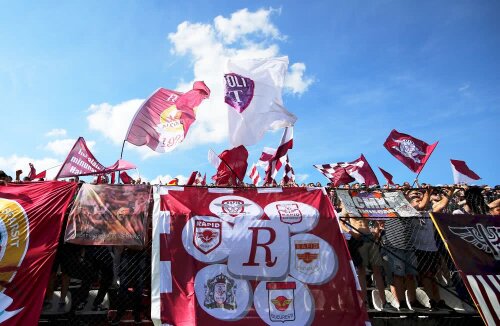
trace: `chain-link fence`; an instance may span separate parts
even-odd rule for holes
[[[361,218],[341,217],[340,222],[355,266],[371,320],[374,325],[388,324],[395,325],[402,323],[406,325],[416,323],[420,325],[449,324],[483,324],[448,254],[429,217],[425,216],[379,220]],[[90,325],[127,324],[151,324],[150,308],[151,240],[143,249],[112,246],[84,246],[65,243],[59,245],[39,324]],[[458,201],[452,199],[446,209],[452,211],[457,209]],[[341,206],[336,198],[332,198],[336,208]]]

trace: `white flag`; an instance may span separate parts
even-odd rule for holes
[[[217,169],[222,161],[215,152],[211,149],[209,149],[208,152],[208,159],[209,163]]]
[[[239,60],[228,60],[225,75],[225,101],[228,105],[229,139],[232,146],[247,145],[254,145],[262,138],[267,130],[274,130],[291,126],[297,121],[296,116],[286,110],[283,105],[281,94],[288,65],[288,57]]]

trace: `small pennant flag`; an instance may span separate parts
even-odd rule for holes
[[[450,159],[451,163],[452,172],[453,172],[454,183],[457,184],[464,183],[466,184],[481,179],[477,174],[468,167],[465,161],[457,160]]]
[[[393,178],[393,176],[388,172],[379,167],[379,169],[383,175],[389,185],[394,185]]]

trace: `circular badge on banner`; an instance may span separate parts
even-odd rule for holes
[[[255,289],[254,304],[256,310],[261,319],[269,325],[288,325],[295,326],[310,325],[314,318],[315,308],[312,296],[307,286],[296,279],[292,277],[288,277],[282,281],[264,281],[259,283]]]
[[[289,200],[285,201],[278,201],[268,204],[264,209],[265,212],[270,219],[276,219],[288,225],[291,233],[298,233],[310,231],[317,225],[319,218],[319,211],[314,207],[304,203]]]
[[[289,274],[303,282],[316,285],[323,284],[331,280],[335,275],[338,269],[338,259],[336,254],[332,247],[327,242],[315,235],[306,233],[304,234],[297,234],[291,237],[290,242],[291,252]]]
[[[203,216],[195,216],[188,220],[182,231],[182,242],[186,251],[197,260],[207,263],[212,263],[221,262],[227,259],[229,252],[228,243],[228,239],[231,235],[232,229],[230,225],[217,217]]]
[[[227,222],[234,223],[238,220],[244,218],[245,220],[254,219],[258,219],[263,215],[263,211],[261,207],[256,203],[246,198],[239,196],[227,195],[229,196],[222,196],[215,199],[211,202],[209,206],[209,210],[214,214],[218,216],[222,219]]]
[[[240,319],[244,317],[248,311],[251,304],[252,291],[249,281],[232,278],[228,273],[226,265],[218,264],[210,265],[202,269],[196,274],[194,288],[195,286],[195,294],[199,305],[205,312],[218,319],[232,321]]]

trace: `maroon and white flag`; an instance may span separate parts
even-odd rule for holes
[[[393,178],[393,176],[388,172],[379,167],[379,169],[383,175],[389,185],[394,185]]]
[[[265,183],[272,183],[276,176],[279,170],[284,163],[288,150],[293,148],[293,127],[287,127],[284,131],[280,144],[277,149],[275,154],[269,159],[269,163],[266,169]],[[260,161],[264,158],[261,156]]]
[[[230,325],[242,326],[247,325],[316,325],[320,326],[343,325],[369,326],[368,316],[361,298],[353,263],[342,235],[330,200],[322,190],[293,187],[277,188],[215,188],[154,186],[151,291],[151,317],[156,325],[205,325],[209,326]]]
[[[367,186],[378,185],[378,179],[362,153],[359,158],[351,162],[344,162],[333,164],[314,165],[314,167],[329,179],[335,187],[340,185],[349,183],[353,181],[366,184]]]
[[[171,152],[179,143],[183,141],[190,127],[196,121],[196,110],[199,104],[210,95],[210,90],[202,81],[198,81],[193,84],[193,89],[185,93],[178,92],[162,88],[159,89],[141,105],[131,122],[125,140],[132,144],[139,146],[145,145],[157,152]]]
[[[477,174],[468,167],[465,161],[457,160],[450,159],[451,163],[452,172],[453,172],[454,183],[457,184],[465,183],[466,184],[471,183],[480,179],[481,179]]]
[[[99,174],[98,180],[102,178],[105,175],[117,171],[127,170],[136,168],[135,165],[127,161],[120,159],[112,165],[108,167],[104,167],[94,156],[89,150],[83,137],[79,137],[75,144],[69,153],[65,161],[62,165],[55,179],[68,177],[92,175]],[[40,175],[45,172],[44,170]],[[39,177],[38,175],[34,177]]]
[[[12,183],[7,186],[0,186],[0,325],[5,326],[14,326],[21,325],[31,326],[38,325],[45,294],[56,252],[66,210],[73,197],[78,184],[59,181],[23,183]]]
[[[285,162],[283,179],[282,180],[283,184],[287,185],[287,184],[296,182],[295,181],[295,175],[294,170],[290,162],[289,163],[289,158],[287,154]]]
[[[203,185],[203,179],[200,172],[198,171],[193,171],[190,177],[186,183],[186,185]]]
[[[316,169],[332,182],[332,185],[335,187],[355,181],[355,179],[349,175],[349,174],[346,170],[342,165],[344,163],[336,163],[332,164],[313,165]]]
[[[218,165],[217,172],[212,178],[218,186],[236,185],[240,183],[244,179],[248,165],[247,161],[248,157],[248,152],[246,148],[242,145],[231,149],[223,151],[218,157],[220,160],[220,164]]]
[[[103,165],[97,161],[93,154],[89,150],[83,137],[79,137],[72,148],[67,157],[56,176],[55,179],[69,177],[90,175],[95,174],[101,173],[106,169]]]
[[[423,141],[406,134],[400,133],[393,129],[383,145],[390,153],[415,173],[418,173],[422,170],[438,143],[438,141],[430,145]]]
[[[259,185],[260,179],[261,181],[260,175],[257,169],[257,165],[255,164],[253,164],[250,170],[249,177],[252,181],[252,182],[255,186],[259,186]]]

